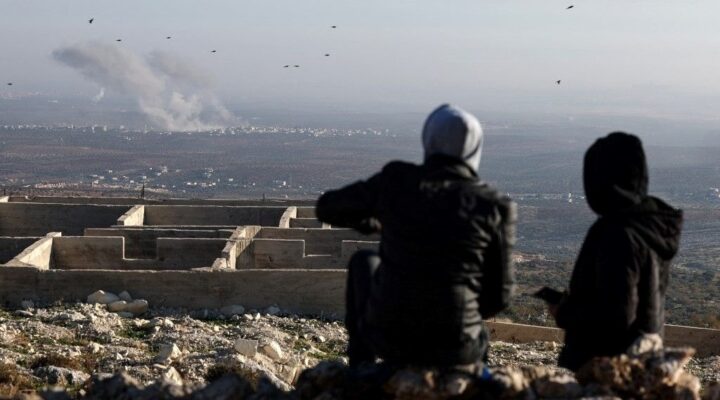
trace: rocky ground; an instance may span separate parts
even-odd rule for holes
[[[306,318],[284,314],[275,307],[264,310],[245,310],[239,306],[216,310],[187,311],[174,309],[152,308],[137,317],[126,311],[110,312],[105,304],[81,304],[36,308],[31,304],[25,304],[26,310],[0,310],[0,395],[11,396],[24,391],[40,390],[45,387],[61,386],[74,395],[82,395],[86,389],[85,383],[93,375],[101,377],[123,372],[144,385],[157,381],[184,383],[189,386],[203,385],[232,370],[254,384],[264,375],[276,387],[287,391],[296,382],[302,370],[313,367],[322,361],[335,360],[344,363],[343,353],[347,336],[341,322]],[[550,371],[560,371],[554,365],[559,347],[556,343],[511,344],[497,342],[492,344],[490,363],[495,366],[548,366]],[[720,380],[720,356],[691,360],[688,368],[704,384]]]

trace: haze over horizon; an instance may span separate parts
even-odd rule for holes
[[[299,2],[289,0],[236,2],[228,0],[202,3],[184,0],[144,2],[133,0],[120,3],[84,0],[69,2],[0,0],[0,81],[14,82],[14,87],[2,86],[1,91],[34,91],[61,97],[96,97],[102,87],[52,59],[52,54],[59,49],[96,43],[114,46],[143,57],[160,50],[203,70],[214,93],[228,104],[264,104],[281,108],[324,107],[371,112],[421,111],[448,100],[468,108],[494,111],[559,114],[612,114],[651,117],[679,117],[717,123],[716,111],[720,104],[720,26],[716,22],[720,3],[705,0],[662,3],[647,1],[521,1],[513,2],[460,0],[451,4],[372,0],[364,2],[318,0]],[[109,102],[123,94],[108,88],[105,95]],[[282,68],[288,64],[299,64],[301,68]]]

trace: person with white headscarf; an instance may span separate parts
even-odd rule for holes
[[[365,250],[355,253],[349,262],[346,301],[346,324],[349,335],[348,354],[351,368],[379,357],[392,364],[446,366],[481,366],[487,355],[489,336],[482,319],[494,316],[508,306],[514,289],[514,276],[510,253],[515,239],[515,204],[479,180],[478,174],[483,140],[482,126],[473,115],[457,107],[443,104],[429,115],[424,126],[422,140],[425,153],[424,162],[420,165],[397,161],[390,162],[378,173],[368,179],[326,193],[319,198],[316,209],[318,219],[337,227],[353,228],[364,233],[381,233],[379,252]]]

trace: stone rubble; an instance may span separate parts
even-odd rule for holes
[[[407,370],[396,376],[366,370],[367,377],[382,380],[386,385],[369,388],[353,380],[346,368],[347,360],[344,356],[347,335],[341,323],[288,315],[276,316],[264,314],[257,319],[258,310],[248,310],[230,319],[218,310],[193,311],[164,308],[151,308],[140,317],[124,318],[108,310],[107,304],[61,304],[46,308],[39,305],[23,317],[0,308],[0,398],[14,390],[41,390],[55,386],[67,389],[79,398],[108,398],[101,395],[111,390],[148,394],[149,398],[209,398],[209,393],[226,395],[248,391],[258,398],[308,398],[310,391],[323,399],[340,398],[337,393],[347,390],[360,394],[379,389],[378,398],[420,398],[439,395],[472,398],[469,394],[486,384],[478,385],[477,379],[461,374],[449,374],[433,371]],[[664,360],[632,358],[610,361],[575,377],[555,366],[559,344],[545,343],[516,344],[492,342],[489,363],[494,367],[494,380],[521,394],[531,390],[534,396],[555,397],[583,393],[602,379],[611,380],[613,393],[636,390],[634,377],[643,376],[644,393],[692,398],[701,385],[707,395],[720,392],[720,388],[710,383],[720,381],[720,356],[686,360],[682,353],[666,352]],[[418,385],[429,380],[436,383]],[[106,382],[100,378],[114,377]],[[393,388],[390,394],[384,388]]]

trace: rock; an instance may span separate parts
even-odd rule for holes
[[[168,328],[172,328],[174,327],[174,323],[169,319],[168,318],[156,317],[149,321],[146,325],[147,327],[152,328],[161,327]]]
[[[127,302],[123,300],[119,300],[111,303],[107,305],[108,311],[113,312],[125,312],[127,309],[128,304]]]
[[[86,347],[90,350],[91,354],[97,354],[104,350],[104,346],[94,342],[92,342]]]
[[[234,347],[236,351],[244,356],[249,357],[254,357],[257,352],[258,346],[258,341],[254,340],[239,338],[234,342]]]
[[[133,300],[133,299],[129,293],[130,292],[124,291],[117,296],[122,300],[123,300],[127,302],[132,302]]]
[[[135,316],[133,313],[125,311],[121,312],[118,312],[117,315],[123,318],[134,318]]]
[[[13,314],[16,316],[21,317],[25,317],[25,318],[29,317],[33,317],[33,313],[29,311],[25,310],[16,310]]]
[[[274,341],[270,341],[269,343],[265,344],[262,348],[262,352],[270,358],[276,361],[283,359],[283,353],[282,349],[278,343]]]
[[[277,376],[285,382],[292,385],[296,381],[300,365],[297,363],[290,363],[286,365],[281,365],[278,371]]]
[[[137,316],[144,314],[148,310],[149,306],[147,300],[138,299],[131,302],[127,304],[126,311],[131,313]]]
[[[536,380],[532,382],[532,386],[536,395],[542,398],[573,398],[580,397],[583,393],[583,387],[577,382],[573,376],[562,374],[564,375],[548,376]]]
[[[26,310],[30,310],[35,308],[34,302],[30,300],[23,300],[21,303],[21,309]]]
[[[246,321],[254,321],[255,319],[253,315],[249,314],[244,314],[243,317]]]
[[[227,317],[231,317],[237,315],[243,314],[245,312],[245,308],[243,306],[239,305],[229,305],[220,309],[220,313],[225,316]]]
[[[317,342],[321,343],[325,343],[327,340],[324,336],[320,335],[318,335],[314,338]]]
[[[178,371],[172,366],[163,371],[161,375],[161,379],[163,383],[178,385],[182,385],[183,381],[182,377]]]
[[[275,306],[270,306],[265,310],[266,314],[270,315],[274,315],[272,316],[279,314],[281,311],[279,307]]]
[[[166,344],[161,344],[159,348],[159,354],[155,357],[155,361],[161,364],[167,364],[168,362],[178,358],[182,355],[182,353],[176,344],[172,343]]]
[[[658,334],[655,333],[651,334],[644,334],[637,338],[632,345],[628,348],[627,353],[630,355],[637,356],[641,355],[645,353],[656,352],[662,350],[663,346],[663,342],[662,337]]]
[[[245,399],[249,399],[253,392],[252,385],[246,379],[234,374],[230,374],[219,378],[193,394],[191,400],[224,400]]]
[[[98,290],[87,297],[87,303],[94,304],[109,304],[121,300],[118,296],[112,293],[106,292],[102,290]]]
[[[90,375],[81,371],[74,370],[66,368],[62,368],[54,366],[44,366],[38,368],[34,371],[35,375],[46,380],[49,384],[56,385],[76,385],[81,384],[91,377]]]

